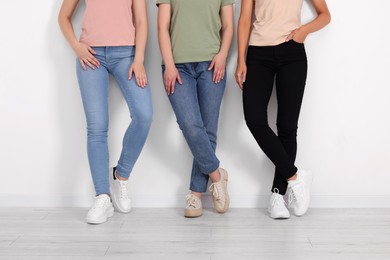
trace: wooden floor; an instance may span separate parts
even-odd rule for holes
[[[43,260],[50,259],[61,260],[65,259],[84,260],[90,259],[151,260],[156,259],[179,260],[227,260],[292,259],[307,260],[327,259],[390,259],[390,209],[313,209],[303,218],[292,217],[287,220],[271,220],[264,209],[233,209],[223,216],[208,209],[202,218],[188,219],[182,217],[182,209],[135,209],[128,215],[117,213],[107,223],[100,225],[89,225],[85,223],[86,208],[0,208],[0,259],[16,260]]]

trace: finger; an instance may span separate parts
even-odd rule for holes
[[[145,88],[148,83],[148,80],[146,75],[144,75],[144,78]]]
[[[141,75],[139,78],[139,86],[142,88],[144,88],[144,83],[143,78]]]
[[[91,56],[92,57],[88,57],[88,61],[93,64],[98,68],[99,66],[99,62],[95,57]]]
[[[240,86],[239,75],[237,72],[235,75],[235,79],[238,86],[239,84]]]
[[[94,64],[91,64],[88,60],[84,60],[84,63],[88,65],[88,66],[94,70],[96,68],[92,65]]]
[[[182,81],[180,74],[178,74],[177,79],[177,80],[181,86],[183,84]]]
[[[142,78],[139,76],[136,78],[137,84],[138,86],[142,88],[143,86]]]
[[[245,83],[244,75],[242,74],[240,78],[240,88],[243,89],[244,81]]]
[[[215,64],[215,62],[213,59],[208,69],[209,71],[212,70]]]
[[[216,68],[214,71],[215,78],[214,79],[214,83],[218,83],[219,76],[219,72]]]
[[[141,80],[142,84],[142,88],[145,88],[147,83],[146,84],[146,79],[145,75],[142,75]]]
[[[212,80],[215,84],[217,74],[217,70],[215,68],[214,70],[212,78]]]
[[[223,70],[222,69],[221,75],[221,79],[224,79],[225,75],[225,71]]]
[[[101,66],[100,65],[100,62],[99,61],[96,57],[92,56],[91,55],[92,62],[93,60],[96,65],[97,63],[97,67]]]
[[[170,95],[171,87],[171,82],[168,78],[167,80],[166,88],[167,94],[168,95]]]
[[[89,46],[88,45],[88,49],[90,53],[95,54],[97,53]]]
[[[169,95],[170,87],[170,85],[168,84],[170,84],[167,78],[166,78],[164,83],[165,87],[165,88],[167,95]]]
[[[93,59],[92,59],[88,57],[86,59],[88,63],[92,65],[94,70],[96,68],[98,67],[94,64]]]
[[[220,83],[223,77],[223,73],[221,70],[218,75],[218,83]]]
[[[136,84],[141,87],[142,86],[141,82],[140,77],[136,75],[135,80],[136,78]]]
[[[167,83],[166,88],[165,87],[167,95],[171,94],[170,93],[170,86],[168,84],[170,83]]]
[[[223,80],[222,79],[224,78],[224,71],[221,71],[220,75],[219,82]]]
[[[216,68],[214,68],[214,75],[213,79],[214,83],[218,83],[218,80],[220,76],[219,77],[220,71],[220,70]]]
[[[82,59],[80,59],[80,63],[83,69],[83,70],[87,70],[87,69]]]
[[[144,87],[143,74],[142,74],[138,76],[137,81],[139,82],[138,86],[139,84],[139,87],[143,88]]]
[[[133,76],[134,71],[132,67],[131,67],[129,71],[128,79],[131,80]]]
[[[171,92],[169,93],[173,94],[175,89],[176,79],[174,80],[172,80],[171,87]]]

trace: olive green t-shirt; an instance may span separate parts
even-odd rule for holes
[[[220,51],[221,39],[220,31],[222,26],[220,12],[222,6],[234,4],[234,0],[157,0],[157,5],[162,4],[171,4],[171,17],[170,32],[173,56],[175,64],[183,63],[207,61],[212,60],[215,55]]]

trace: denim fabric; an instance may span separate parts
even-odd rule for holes
[[[173,109],[177,118],[177,122],[194,157],[191,178],[190,190],[197,192],[206,192],[209,175],[219,167],[219,161],[215,154],[217,139],[217,131],[220,107],[226,84],[226,77],[217,84],[212,81],[213,70],[209,71],[210,60],[206,62],[197,62],[193,63],[175,64],[183,81],[182,85],[176,82],[174,93],[168,96]],[[166,68],[163,64],[163,73]]]
[[[85,72],[77,59],[77,74],[84,108],[86,116],[88,137],[87,145],[88,157],[92,176],[97,196],[98,194],[110,194],[108,173],[109,171],[109,154],[107,142],[108,124],[109,124],[108,101],[109,73],[113,75],[119,86],[130,111],[131,117],[131,122],[123,138],[123,145],[121,155],[117,165],[118,174],[122,177],[128,178],[146,140],[152,120],[152,103],[149,85],[143,89],[137,85],[134,77],[128,81],[128,72],[134,58],[135,50],[135,46],[118,46],[116,47],[93,47],[97,54],[94,56],[100,61],[100,67],[94,70],[88,67]]]

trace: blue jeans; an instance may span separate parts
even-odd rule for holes
[[[128,72],[134,58],[135,50],[135,46],[120,46],[116,47],[93,47],[97,54],[94,56],[100,61],[100,67],[94,70],[88,67],[85,72],[77,59],[77,74],[81,95],[86,116],[88,137],[87,144],[88,158],[96,194],[110,194],[109,181],[109,156],[107,138],[109,120],[108,103],[109,73],[113,75],[119,86],[130,111],[131,117],[131,122],[124,136],[121,155],[117,165],[117,169],[118,173],[121,177],[128,178],[138,157],[144,145],[150,128],[152,117],[152,106],[150,88],[148,85],[143,89],[137,85],[134,77],[128,81]]]
[[[168,96],[173,109],[177,118],[177,122],[194,157],[191,178],[190,190],[196,192],[206,192],[209,174],[219,168],[219,161],[215,154],[217,139],[217,131],[220,107],[226,83],[226,76],[217,84],[212,81],[213,70],[207,71],[211,61],[206,62],[201,62],[178,64],[176,66],[180,74],[183,84],[176,83],[174,93]],[[166,68],[163,64],[163,73]]]

